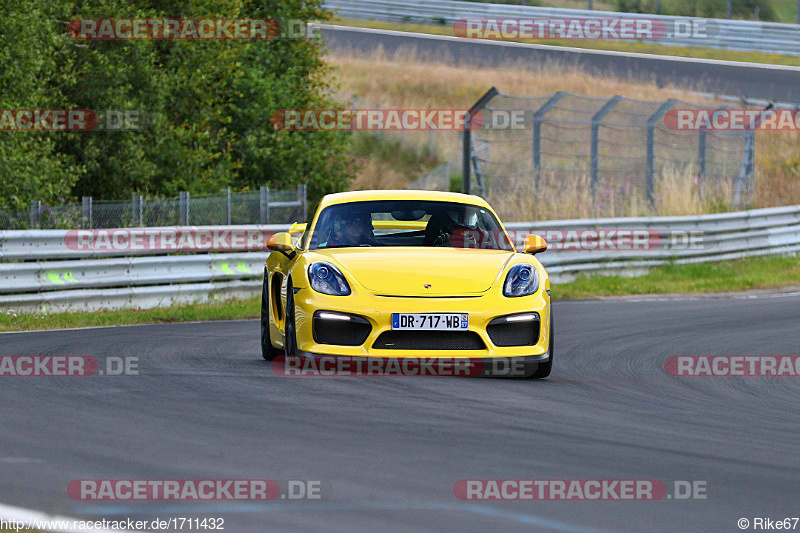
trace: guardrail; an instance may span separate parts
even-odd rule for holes
[[[336,11],[341,17],[429,24],[451,25],[461,19],[536,18],[541,19],[588,18],[603,19],[611,17],[619,18],[661,20],[669,32],[662,38],[647,42],[673,46],[697,47],[791,55],[800,55],[800,25],[792,24],[685,17],[539,7],[444,0],[373,0],[366,2],[359,0],[325,0],[325,8]],[[698,31],[680,31],[686,28],[698,28]]]
[[[72,232],[52,230],[0,231],[0,311],[12,310],[16,312],[80,310],[84,311],[114,308],[142,308],[258,295],[266,251],[250,251],[217,253],[198,248],[185,252],[107,250],[86,252],[68,245]],[[800,205],[700,216],[619,218],[510,223],[506,225],[519,245],[527,232],[546,236],[556,231],[565,239],[538,257],[548,269],[553,283],[567,282],[580,274],[639,274],[654,266],[671,262],[684,263],[722,260],[762,255],[795,253],[800,251]],[[601,249],[602,233],[620,230],[641,230],[653,237],[642,249]],[[268,233],[288,230],[290,226],[239,226],[226,229]],[[202,228],[160,228],[173,232],[202,231]],[[577,249],[570,249],[570,242],[577,243]],[[575,241],[569,239],[574,231]]]

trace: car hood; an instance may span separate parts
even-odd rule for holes
[[[368,290],[376,294],[392,296],[411,296],[432,297],[474,295],[487,291],[497,280],[515,252],[491,250],[440,248],[393,248],[345,248],[316,251],[320,254],[329,257]]]

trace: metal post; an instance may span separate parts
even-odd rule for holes
[[[36,229],[40,227],[41,221],[41,201],[32,201],[30,208],[29,215],[30,221],[29,219],[31,229]]]
[[[82,196],[82,223],[83,227],[87,229],[91,229],[93,225],[92,216],[92,196]]]
[[[268,186],[261,186],[260,189],[260,225],[269,224],[269,205],[270,191]]]
[[[301,215],[303,221],[307,221],[307,199],[306,184],[298,184],[297,189],[298,196],[298,200],[301,206]]]
[[[654,133],[657,122],[661,120],[667,112],[677,101],[676,99],[670,99],[665,102],[649,117],[647,122],[646,139],[647,144],[646,147],[647,152],[646,157],[646,188],[648,201],[651,207],[654,206],[654,184],[655,180],[654,149]]]
[[[474,168],[477,187],[478,195],[482,197],[486,197],[486,189],[477,153],[477,149],[475,149],[473,143],[472,158],[472,167]],[[487,151],[487,160],[490,160],[489,151],[489,142],[484,140],[483,148],[484,146]]]
[[[604,117],[613,110],[624,97],[617,95],[611,99],[592,117],[591,126],[591,185],[593,198],[596,192],[599,179],[599,127]]]
[[[355,112],[356,106],[357,97],[355,94],[351,96],[351,116],[355,116]],[[351,135],[354,135],[356,130],[353,127],[349,130],[351,131]]]
[[[471,132],[469,128],[465,127],[462,133],[462,193],[466,194],[470,194],[471,164]]]
[[[533,115],[533,158],[534,176],[536,191],[539,192],[541,184],[541,124],[545,115],[568,93],[560,91],[549,98]]]
[[[429,154],[431,155],[435,155],[435,132],[432,128],[429,131]]]
[[[706,169],[707,131],[703,129],[701,129],[698,134],[698,163],[699,167],[698,180],[698,193],[701,200],[703,196],[703,189],[706,179]]]
[[[741,199],[741,194],[744,183],[747,179],[748,185],[754,185],[755,135],[757,130],[764,118],[764,112],[771,110],[775,105],[770,102],[765,108],[759,117],[756,119],[754,128],[746,133],[746,140],[744,153],[740,167],[740,171],[734,196],[733,208],[738,210]]]
[[[382,133],[382,129],[379,129],[376,131],[376,135],[378,139],[381,139],[383,137]],[[376,108],[379,112],[381,108],[380,104],[376,104]]]
[[[731,19],[732,15],[732,0],[727,0],[726,7],[726,17],[727,19]]]
[[[132,222],[135,226],[140,227],[144,227],[143,220],[143,199],[142,195],[138,195],[134,194],[132,197],[132,211],[133,213]]]
[[[495,87],[491,87],[470,109],[465,119],[464,126],[462,132],[462,192],[466,194],[470,194],[471,188],[471,162],[472,140],[470,124],[470,120],[474,113],[484,108],[489,101],[500,93]]]
[[[592,10],[593,9],[593,5],[592,0],[587,0],[587,8],[588,10]]]
[[[733,206],[733,210],[738,209],[741,201],[741,194],[744,181],[752,176],[753,172],[753,166],[754,152],[753,148],[755,131],[746,132],[746,142],[736,188],[734,193]]]
[[[189,193],[181,190],[179,200],[179,225],[189,225],[190,217],[189,203],[190,197]]]
[[[227,187],[226,192],[227,217],[227,225],[231,225],[231,219],[232,221],[231,212],[231,191],[230,187]]]

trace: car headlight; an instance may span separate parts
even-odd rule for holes
[[[512,267],[509,271],[505,279],[503,292],[506,297],[517,297],[530,295],[534,293],[538,290],[539,282],[537,269],[532,264],[519,264]]]
[[[351,291],[349,285],[339,270],[332,264],[325,262],[315,262],[309,266],[308,273],[311,287],[316,291],[324,294],[340,296],[350,295]]]

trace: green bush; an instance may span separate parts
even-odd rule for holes
[[[348,135],[343,133],[290,132],[276,130],[268,120],[277,109],[332,108],[329,68],[323,61],[321,44],[307,39],[200,41],[151,40],[99,41],[73,40],[66,32],[67,21],[82,18],[263,18],[307,21],[325,19],[320,0],[199,0],[192,2],[163,2],[155,0],[106,0],[94,4],[67,0],[29,0],[23,10],[6,2],[0,9],[0,58],[4,71],[0,81],[0,109],[55,109],[138,110],[146,119],[140,130],[109,132],[4,132],[0,137],[0,206],[23,208],[33,199],[55,202],[59,196],[75,198],[86,195],[104,199],[128,199],[132,193],[172,197],[182,190],[195,194],[215,192],[226,186],[241,189],[268,185],[280,189],[307,182],[311,202],[327,193],[345,189],[354,174],[347,157]]]

